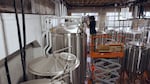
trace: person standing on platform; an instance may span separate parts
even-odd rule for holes
[[[96,24],[95,17],[94,16],[89,16],[89,22],[90,34],[91,38],[96,35],[97,31],[96,33],[96,29],[95,26],[96,28]],[[93,43],[96,45],[96,39],[94,39]],[[94,47],[94,52],[96,50],[96,46],[92,46]]]
[[[90,31],[90,35],[96,35],[96,28],[95,30],[96,24],[95,17],[93,16],[89,16],[89,21],[90,19],[89,25]]]

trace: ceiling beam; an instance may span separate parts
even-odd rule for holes
[[[65,0],[63,1],[67,1],[66,2],[68,6],[67,5],[68,8],[77,7],[114,7],[116,3],[117,4],[119,5],[117,5],[118,7],[129,6],[129,4],[133,4],[130,6],[141,5],[139,4],[144,5],[149,3],[150,5],[150,2],[149,1],[141,3],[137,2],[130,2],[130,3],[123,0],[93,0],[94,1],[96,2],[92,2],[92,0],[85,0],[80,0],[80,2],[81,3],[73,3],[71,1],[75,2],[79,2],[79,0]],[[81,2],[85,2],[83,3],[82,4]]]
[[[93,4],[83,4],[85,5],[81,4],[73,4],[69,6],[71,7],[103,7],[108,6],[109,7],[113,7],[115,3],[112,3],[108,4],[99,5]]]

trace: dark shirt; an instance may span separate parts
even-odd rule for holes
[[[96,22],[97,21],[90,21],[89,28],[90,26],[90,34],[96,34],[96,28],[95,30]]]

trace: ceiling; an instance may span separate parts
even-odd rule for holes
[[[116,5],[114,4],[120,5],[124,5],[130,2],[135,2],[139,4],[142,3],[148,2],[150,0],[63,0],[67,5],[69,7],[104,7],[109,6],[107,7],[114,6]]]
[[[108,5],[116,3],[120,3],[123,1],[121,0],[65,0],[65,1],[69,6],[73,7],[80,6],[85,6],[83,7],[88,6],[86,7],[93,6],[97,6],[95,7],[100,6]]]

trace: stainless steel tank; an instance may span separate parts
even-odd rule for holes
[[[128,47],[126,51],[126,53],[127,57],[125,63],[126,61],[126,69],[128,73],[142,74],[146,69],[147,67],[148,61],[147,57],[148,58],[147,52],[148,50],[144,45],[143,43],[137,42],[133,41],[135,42],[129,42]]]
[[[21,83],[19,84],[68,84],[66,83],[65,82],[61,80],[62,81],[56,80],[52,81],[49,79],[35,79],[37,80],[32,80]]]
[[[150,44],[148,43],[147,47],[149,48],[148,51],[148,55],[147,53],[148,57],[148,64],[147,68],[148,78],[150,81],[150,55],[149,57],[150,53]]]
[[[72,76],[71,77],[72,81],[70,81],[74,84],[80,84],[84,83],[86,74],[86,48],[87,44],[86,43],[87,37],[85,33],[78,28],[78,26],[74,25],[73,25],[66,27],[62,27],[53,29],[51,34],[52,36],[52,51],[58,50],[63,48],[70,47],[68,50],[64,50],[70,52],[75,55],[76,55],[79,60],[80,60],[80,64],[78,68],[72,72]]]
[[[50,54],[48,57],[44,56],[38,57],[32,60],[29,64],[28,68],[29,72],[35,75],[40,76],[44,76],[42,77],[48,76],[52,77],[56,76],[60,76],[64,74],[64,70],[66,74],[67,73],[71,70],[75,70],[79,65],[79,61],[76,57],[76,56],[70,53],[62,52],[60,53]],[[66,68],[64,67],[69,66]]]

